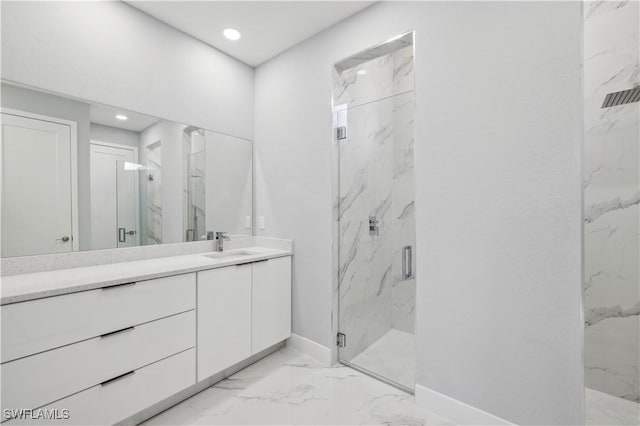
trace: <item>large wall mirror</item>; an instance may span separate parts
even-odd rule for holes
[[[211,231],[223,231],[233,236],[252,234],[253,208],[252,141],[109,106],[71,98],[2,82],[2,115],[1,161],[2,171],[2,215],[1,256],[8,257],[116,248],[204,240]]]

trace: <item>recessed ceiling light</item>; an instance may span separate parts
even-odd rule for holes
[[[128,119],[127,115],[119,114],[115,116],[116,119],[124,121]]]
[[[223,35],[228,39],[234,41],[239,40],[241,37],[241,33],[237,30],[233,28],[227,28],[223,30]]]
[[[361,76],[366,75],[367,71],[363,69],[360,70],[359,71],[358,69],[357,74]]]

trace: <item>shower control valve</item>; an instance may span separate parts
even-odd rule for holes
[[[369,235],[374,236],[378,236],[379,234],[379,226],[378,221],[376,216],[369,216]]]

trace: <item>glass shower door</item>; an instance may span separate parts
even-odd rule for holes
[[[339,300],[339,331],[344,335],[345,343],[338,351],[341,361],[409,390],[414,389],[415,361],[414,317],[415,313],[415,238],[413,152],[413,93],[412,91],[336,111],[339,121],[345,125],[346,138],[338,140],[339,182],[339,273],[338,278]]]
[[[144,207],[145,211],[143,218],[144,229],[143,244],[148,245],[161,244],[163,236],[162,231],[162,210],[163,206],[162,201],[162,141],[159,140],[151,144],[146,147],[146,162],[144,178],[146,194]]]
[[[189,155],[188,162],[189,173],[188,176],[188,216],[187,241],[194,241],[206,239],[206,214],[205,169],[205,151],[203,150]]]

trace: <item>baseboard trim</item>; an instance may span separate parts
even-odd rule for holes
[[[332,356],[331,349],[311,340],[296,334],[292,334],[290,338],[286,341],[286,345],[318,361],[323,365],[328,366],[332,365]]]
[[[459,425],[481,425],[485,426],[492,425],[514,425],[514,424],[497,416],[435,391],[426,387],[417,384],[415,390],[416,404],[420,407],[449,420]]]

